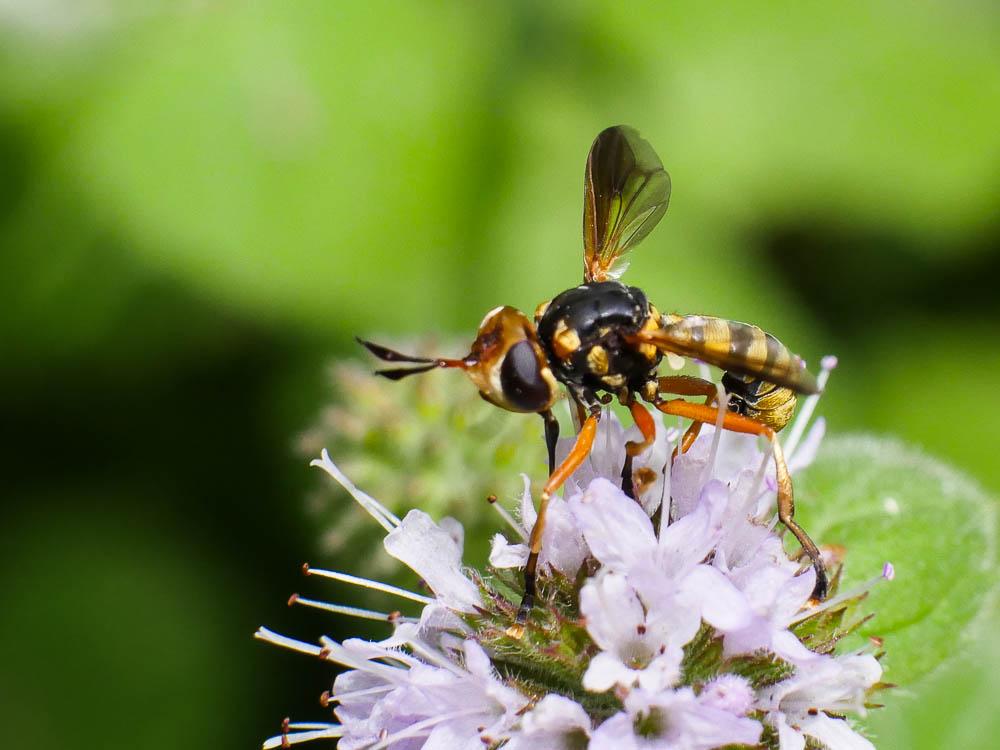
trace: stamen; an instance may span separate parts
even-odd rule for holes
[[[335,571],[311,568],[305,563],[302,571],[307,575],[314,575],[352,584],[365,588],[391,594],[424,604],[430,604],[436,602],[434,598],[406,590],[386,583]]]
[[[321,636],[320,640],[322,647],[318,655],[325,660],[350,668],[376,675],[389,682],[398,683],[401,679],[401,673],[408,671],[407,667],[416,662],[416,659],[408,659],[408,655],[396,652],[392,652],[387,649],[385,654],[380,655],[374,654],[366,656],[360,656],[351,653],[341,644],[325,636]],[[373,660],[378,658],[387,658],[397,659],[405,667],[391,666]]]
[[[381,750],[403,739],[429,734],[426,730],[440,723],[465,716],[483,713],[483,708],[467,709],[429,718],[415,723],[397,732],[387,735],[374,745],[370,746],[367,750]]]
[[[762,487],[768,466],[773,454],[770,452],[763,453],[759,467],[755,474],[753,483],[747,497],[745,507],[751,518],[757,521],[762,514],[760,507],[760,498],[763,493]],[[770,502],[765,510],[771,507]]]
[[[264,742],[262,750],[272,750],[276,748],[286,748],[292,745],[316,740],[338,738],[342,736],[345,730],[341,725],[301,725],[306,726],[325,727],[307,731],[289,733],[285,731],[280,735],[270,738]],[[300,725],[287,725],[286,730]]]
[[[322,449],[321,458],[310,461],[310,466],[322,469],[338,482],[386,531],[390,532],[401,523],[400,519],[382,504],[356,487],[341,471],[332,461],[326,449]]]
[[[872,578],[847,592],[842,593],[814,607],[805,609],[789,622],[791,626],[828,610],[835,608],[848,601],[865,596],[876,586],[883,582],[893,580],[895,575],[894,566],[886,561],[881,575]]]
[[[296,604],[339,614],[370,620],[386,622],[420,622],[417,618],[397,616],[393,617],[396,613],[386,613],[349,606],[323,602],[308,599],[301,597],[297,594],[293,594],[288,601],[289,607]]]
[[[320,656],[322,650],[320,646],[301,641],[283,636],[261,626],[254,634],[254,638],[260,640],[267,642],[295,651],[316,657]]]
[[[817,378],[818,393],[811,395],[807,398],[793,423],[790,433],[784,444],[785,453],[790,463],[797,447],[813,414],[817,404],[824,390],[832,370],[836,368],[838,362],[836,356],[828,355],[821,359],[821,370]]]
[[[711,479],[723,430],[724,419],[727,411],[728,403],[728,395],[720,382],[716,386],[717,394],[716,398],[718,411],[715,426],[715,431],[713,435],[713,440],[709,456],[702,479],[702,485]]]
[[[342,702],[360,697],[388,692],[392,691],[396,687],[392,685],[385,685],[375,687],[346,692],[337,694],[328,694],[327,704],[331,701]]]
[[[313,730],[320,730],[333,728],[339,726],[327,722],[315,723],[300,723],[291,723],[287,725],[287,729],[296,731]]]
[[[498,500],[496,495],[491,494],[487,497],[487,501],[490,505],[511,528],[520,536],[523,541],[527,541],[528,535],[524,529],[503,506],[499,504]]]
[[[415,656],[419,656],[425,661],[435,666],[448,670],[457,676],[465,678],[469,677],[469,673],[444,656],[426,648],[424,644],[417,640],[413,639],[408,639],[407,641]]]

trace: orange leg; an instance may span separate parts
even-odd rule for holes
[[[666,393],[684,396],[706,396],[705,406],[709,406],[716,400],[718,393],[716,385],[704,379],[691,376],[665,376],[658,379],[658,388],[660,393]],[[684,434],[679,445],[673,452],[672,458],[675,459],[679,455],[687,452],[700,434],[703,422],[693,421]]]
[[[792,483],[781,447],[773,429],[754,420],[734,413],[725,412],[723,419],[722,428],[740,433],[762,435],[770,441],[774,455],[778,488],[777,499],[779,520],[791,531],[811,560],[816,574],[816,581],[812,596],[819,601],[826,597],[827,579],[825,568],[819,551],[815,544],[794,519],[794,503]],[[690,403],[681,399],[659,402],[655,406],[662,412],[694,420],[701,423],[716,423],[719,415],[718,409],[703,405]]]
[[[637,456],[647,449],[655,441],[655,423],[649,411],[642,405],[635,401],[630,401],[629,408],[632,416],[643,437],[642,442],[632,441],[626,442],[626,452],[629,457],[633,457]]]
[[[573,448],[563,461],[550,476],[542,491],[536,521],[532,529],[529,541],[529,555],[525,569],[525,591],[517,613],[515,624],[508,629],[508,634],[514,637],[520,637],[534,602],[536,591],[536,570],[538,557],[541,547],[547,507],[552,494],[557,491],[590,454],[594,441],[600,415],[599,411],[592,414],[584,421]]]
[[[655,424],[650,413],[644,406],[633,400],[628,405],[634,421],[643,437],[643,441],[627,441],[626,446],[626,457],[621,476],[623,492],[635,500],[635,492],[632,467],[634,458],[647,449],[655,439]]]

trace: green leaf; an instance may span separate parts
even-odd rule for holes
[[[846,547],[844,591],[880,574],[884,562],[892,561],[897,575],[892,582],[874,587],[868,608],[877,616],[860,630],[860,637],[875,636],[885,637],[885,680],[909,686],[959,652],[974,633],[977,617],[989,600],[995,583],[995,504],[974,483],[951,468],[900,442],[867,436],[850,436],[828,440],[815,464],[796,483],[797,515],[817,543]]]

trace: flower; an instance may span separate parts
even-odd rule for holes
[[[761,696],[760,704],[768,710],[767,721],[777,729],[780,741],[780,750],[804,750],[808,735],[832,750],[874,750],[872,743],[856,733],[844,719],[832,718],[827,712],[838,714],[849,711],[865,714],[865,698],[870,688],[880,680],[883,671],[877,659],[867,654],[851,654],[839,657],[819,656],[814,664],[794,676],[775,685]]]
[[[388,623],[392,631],[384,640],[304,643],[261,628],[258,638],[330,661],[342,668],[324,702],[333,707],[334,723],[286,724],[265,748],[335,737],[341,750],[552,749],[572,750],[614,748],[703,750],[749,744],[780,750],[803,750],[807,743],[843,750],[873,747],[850,725],[845,713],[863,714],[871,692],[883,688],[879,660],[864,651],[837,653],[836,647],[866,619],[858,610],[868,588],[893,576],[891,565],[860,590],[834,594],[819,607],[809,600],[815,573],[786,555],[773,523],[774,486],[766,453],[752,437],[723,435],[707,426],[686,454],[670,459],[680,431],[659,425],[656,444],[636,462],[638,502],[619,489],[625,431],[609,411],[591,458],[552,499],[540,559],[537,604],[521,636],[509,629],[522,592],[519,570],[528,556],[524,541],[537,518],[526,478],[516,517],[494,504],[512,532],[494,535],[488,570],[467,569],[462,563],[463,527],[456,521],[412,509],[401,518],[353,484],[325,453],[313,463],[335,479],[384,530],[384,551],[413,570],[429,588],[429,595],[344,573],[306,568],[307,573],[389,593],[423,609],[410,615],[378,612],[293,596],[291,603]],[[788,440],[789,465],[799,471],[812,460],[825,427],[820,419],[806,432],[814,400],[808,401]]]
[[[588,746],[591,733],[591,720],[584,708],[579,703],[557,694],[550,694],[543,697],[534,708],[523,716],[519,729],[512,732],[503,750],[582,750]]]
[[[725,707],[717,706],[709,693],[697,697],[690,687],[669,691],[650,691],[640,688],[629,693],[625,700],[625,710],[616,714],[603,723],[595,732],[589,750],[676,750],[708,750],[734,744],[757,744],[763,729],[759,722],[744,715],[749,706],[735,713]]]

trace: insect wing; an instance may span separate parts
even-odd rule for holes
[[[696,315],[684,316],[665,316],[663,327],[645,335],[643,340],[656,346],[662,351],[698,359],[732,373],[750,376],[806,394],[818,393],[816,378],[805,368],[804,362],[777,339],[756,326],[714,317]]]
[[[602,281],[620,276],[625,269],[621,264],[615,269],[616,262],[649,233],[666,212],[671,190],[670,178],[652,147],[635,129],[627,126],[615,126],[601,132],[592,145],[586,165],[583,228],[585,252],[585,281]]]

